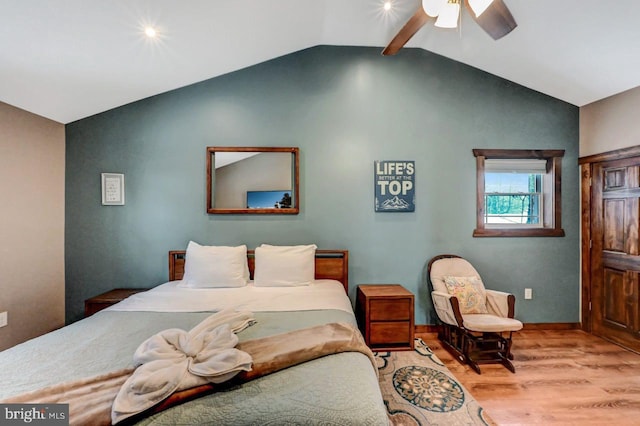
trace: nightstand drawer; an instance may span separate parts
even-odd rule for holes
[[[404,299],[375,299],[370,301],[370,321],[408,321],[410,318],[412,304],[412,300],[408,298]]]
[[[410,324],[409,322],[376,322],[370,324],[370,337],[369,342],[371,346],[380,345],[386,345],[403,344],[408,345],[412,340]]]

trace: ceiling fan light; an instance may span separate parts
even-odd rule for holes
[[[467,0],[470,7],[473,11],[476,16],[477,17],[478,17],[490,6],[493,1],[494,0]]]
[[[426,14],[432,17],[437,17],[442,9],[446,5],[448,0],[422,0],[422,6]]]
[[[449,0],[444,6],[441,10],[436,21],[434,25],[441,28],[456,28],[460,12],[460,3],[456,0]]]
[[[150,38],[152,38],[156,37],[157,33],[157,32],[153,27],[147,26],[144,31],[146,36]]]

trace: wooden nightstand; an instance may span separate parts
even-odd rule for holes
[[[392,284],[388,285],[359,285],[357,290],[356,311],[356,316],[360,329],[364,336],[366,344],[374,351],[409,350],[414,350],[414,295],[400,285]]]
[[[85,300],[85,318],[120,301],[136,293],[148,290],[147,289],[118,288],[120,289],[114,289],[94,297]]]

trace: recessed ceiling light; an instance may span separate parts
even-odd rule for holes
[[[154,28],[149,26],[145,28],[145,33],[147,37],[152,38],[156,37],[157,33],[155,29]]]
[[[391,1],[385,1],[384,5],[383,7],[385,11],[389,11],[391,9],[392,5]]]

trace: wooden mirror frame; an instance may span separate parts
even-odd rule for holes
[[[207,190],[207,213],[212,214],[298,214],[300,203],[299,174],[299,148],[295,147],[207,147],[206,171],[207,179],[206,192]],[[215,165],[212,161],[212,155],[220,152],[228,152],[287,153],[292,154],[292,190],[293,206],[290,208],[269,208],[259,209],[237,208],[214,208],[214,198],[212,193],[213,185],[212,175]]]

